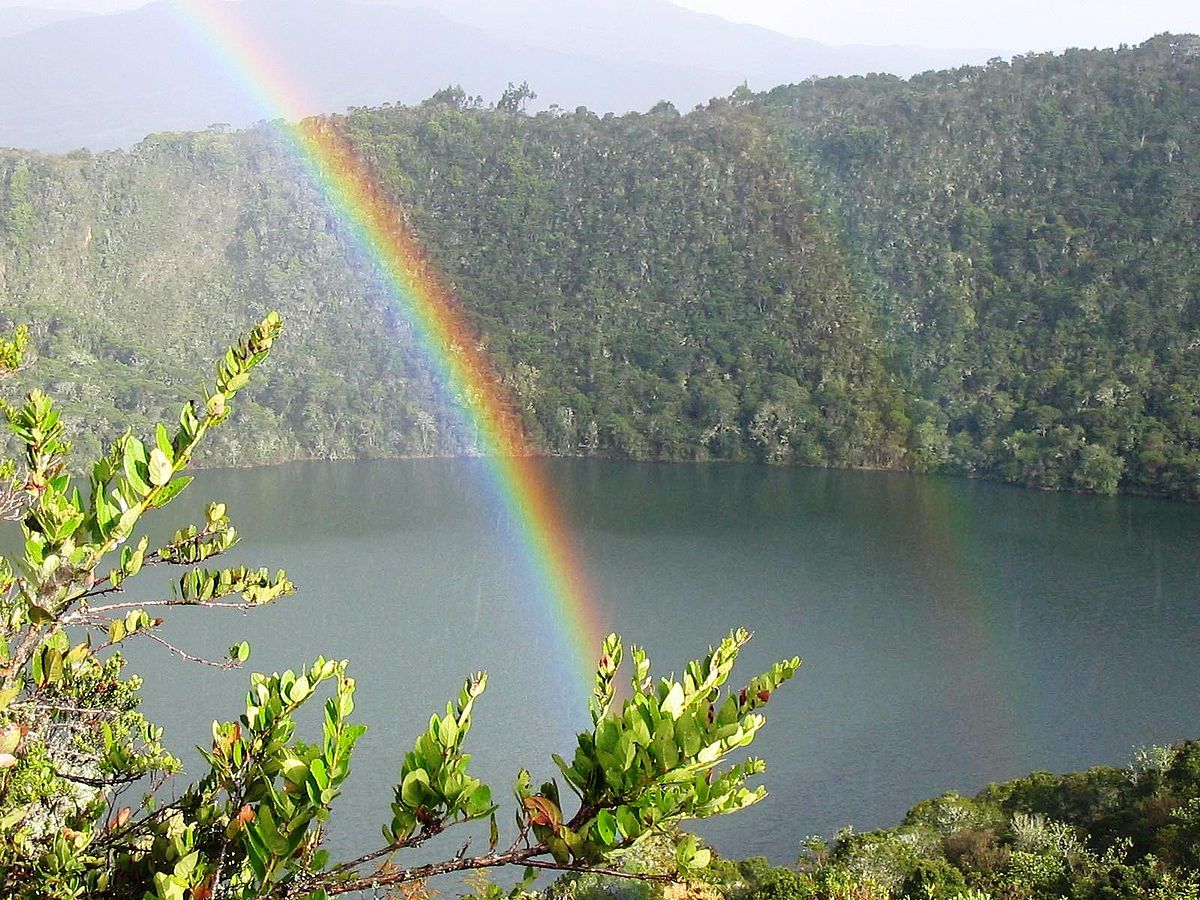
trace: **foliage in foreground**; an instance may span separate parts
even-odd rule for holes
[[[356,859],[334,863],[322,847],[323,827],[350,771],[351,752],[365,727],[352,723],[355,685],[346,661],[319,659],[299,671],[251,675],[244,713],[236,720],[215,723],[200,779],[159,795],[177,800],[124,799],[136,784],[160,787],[183,768],[138,710],[139,679],[125,675],[118,645],[132,638],[150,639],[186,660],[234,668],[249,658],[249,646],[238,642],[223,662],[198,659],[160,637],[161,613],[179,605],[251,609],[287,595],[295,589],[283,572],[205,567],[238,541],[223,504],[211,503],[201,524],[184,527],[161,548],[136,535],[143,515],[167,505],[189,485],[183,471],[208,431],[223,424],[253,371],[267,356],[283,324],[274,312],[218,360],[215,385],[181,411],[176,430],[159,425],[148,443],[126,432],[93,464],[87,492],[74,487],[60,412],[48,396],[35,390],[19,408],[4,407],[11,428],[25,449],[23,465],[5,467],[9,520],[19,521],[24,543],[15,570],[0,560],[0,897],[314,898],[412,883],[438,874],[511,865],[526,865],[526,886],[538,867],[576,871],[602,868],[651,837],[671,835],[670,865],[643,878],[689,877],[709,863],[709,852],[673,828],[679,821],[740,811],[766,793],[745,783],[765,769],[755,758],[721,768],[731,754],[750,744],[765,721],[759,710],[799,666],[799,658],[777,664],[735,693],[723,689],[749,633],[738,630],[675,678],[653,680],[645,652],[631,647],[632,683],[626,699],[617,704],[617,676],[626,648],[615,634],[604,642],[591,703],[592,730],[580,735],[571,761],[555,757],[573,802],[566,802],[555,779],[535,788],[525,770],[514,782],[516,838],[501,846],[492,790],[471,775],[464,745],[487,675],[474,674],[402,760],[383,846]],[[399,852],[426,843],[456,824],[491,820],[488,852],[405,867]],[[123,602],[119,593],[144,567],[181,566],[173,597],[147,602]],[[317,697],[324,697],[321,731],[312,741],[296,736],[296,713]],[[0,364],[8,371],[20,363],[23,338],[0,347]]]
[[[1200,896],[1200,740],[1139,750],[1127,768],[1101,767],[1060,776],[1042,772],[1014,781],[992,785],[971,799],[952,792],[917,804],[898,827],[863,833],[841,832],[830,845],[817,838],[807,840],[797,867],[774,867],[762,858],[739,861],[715,860],[705,874],[711,893],[732,900],[1197,900]],[[589,877],[559,883],[552,893],[556,900],[653,900],[666,895],[650,886],[623,887]]]

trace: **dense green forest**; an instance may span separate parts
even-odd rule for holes
[[[1132,491],[1200,498],[1200,39],[1161,36],[1135,49],[1038,55],[900,80],[889,77],[831,79],[771,91],[763,105],[780,121],[810,180],[821,186],[879,321],[885,323],[889,367],[912,393],[913,449],[932,465],[1039,486],[1110,490],[1119,484]]]
[[[1127,767],[1102,766],[1063,775],[1041,772],[1013,781],[991,785],[973,798],[952,792],[916,804],[897,827],[861,833],[845,830],[832,841],[807,838],[795,866],[773,866],[761,858],[739,861],[715,860],[706,873],[707,887],[693,886],[688,896],[697,900],[1087,900],[1197,900],[1200,889],[1200,743],[1140,748]],[[665,895],[658,888],[591,876],[564,879],[547,893],[551,900],[655,900]]]
[[[490,107],[447,89],[420,106],[356,110],[323,123],[346,135],[398,200],[477,330],[535,445],[550,453],[658,459],[723,459],[958,472],[1045,487],[1200,498],[1200,57],[1196,39],[1162,36],[1138,48],[1040,55],[902,80],[887,76],[815,80],[757,95],[743,89],[683,116],[666,103],[644,114],[598,117],[584,109],[523,115],[517,95]],[[215,352],[210,338],[279,307],[292,335],[212,454],[245,462],[473,452],[476,435],[459,420],[459,398],[442,394],[402,308],[385,292],[272,127],[158,135],[127,152],[56,157],[0,150],[0,325],[30,322],[38,373],[77,413],[114,431],[142,427],[187,394],[190,364]]]

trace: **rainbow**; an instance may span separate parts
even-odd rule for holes
[[[604,631],[582,559],[572,539],[572,531],[524,434],[521,424],[446,284],[427,259],[396,201],[385,193],[375,175],[344,138],[323,120],[305,117],[308,109],[293,80],[275,63],[268,48],[245,32],[228,13],[230,4],[222,0],[175,0],[174,8],[184,17],[187,27],[205,41],[221,64],[240,80],[245,90],[275,125],[354,242],[364,252],[410,322],[448,395],[466,398],[467,416],[476,428],[494,492],[520,536],[522,554],[540,591],[543,610],[555,631],[566,637],[586,691],[590,690]]]
[[[995,591],[987,574],[993,554],[978,538],[981,532],[977,509],[971,504],[965,486],[930,477],[920,490],[912,491],[913,505],[909,512],[915,540],[913,550],[930,579],[931,599],[938,611],[932,619],[931,632],[952,670],[961,673],[960,679],[945,689],[961,692],[972,709],[970,725],[978,734],[986,735],[992,754],[1002,754],[1004,769],[1015,777],[1025,768],[1021,748],[1038,745],[1027,729],[1028,716],[1022,715],[1018,672],[1027,667],[1004,649],[1013,645],[1013,637],[1000,633],[995,614]]]

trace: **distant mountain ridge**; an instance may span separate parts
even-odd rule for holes
[[[0,39],[26,33],[57,22],[84,17],[83,13],[71,10],[59,10],[34,7],[0,7]]]
[[[664,99],[684,109],[729,92],[743,81],[760,90],[817,75],[889,71],[905,74],[937,66],[982,60],[987,51],[927,51],[898,48],[830,47],[686,10],[661,0],[590,0],[576,3],[523,0],[509,4],[455,2],[322,0],[239,0],[224,9],[253,44],[266,49],[314,114],[392,102],[414,103],[451,84],[461,84],[469,94],[496,100],[509,82],[527,81],[538,94],[539,108],[587,106],[597,112],[643,110]],[[18,23],[11,10],[0,10],[0,145],[57,152],[83,147],[100,150],[132,145],[151,132],[200,129],[218,121],[241,127],[278,113],[257,105],[238,74],[173,5],[159,1],[124,13],[76,18],[5,36],[4,22]]]
[[[757,91],[815,76],[848,75],[883,72],[904,76],[927,70],[984,61],[998,52],[984,49],[932,49],[916,47],[851,45],[834,46],[782,34],[759,26],[734,23],[712,14],[700,13],[671,3],[637,0],[431,0],[363,0],[369,2],[433,8],[452,19],[511,40],[599,58],[615,58],[650,63],[670,62],[725,75],[736,85],[746,80]]]

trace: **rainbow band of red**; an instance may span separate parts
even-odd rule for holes
[[[248,94],[258,101],[267,119],[274,119],[282,134],[355,243],[369,257],[397,303],[401,305],[449,396],[460,398],[475,428],[495,491],[520,536],[522,554],[541,589],[545,624],[568,643],[585,690],[590,688],[603,634],[588,578],[568,521],[475,334],[465,321],[454,298],[405,221],[401,206],[382,189],[379,181],[343,135],[321,119],[302,119],[304,107],[288,87],[297,82],[275,67],[266,48],[241,31],[228,14],[224,0],[177,0],[176,9],[183,13],[191,30],[205,40],[222,64],[242,81]]]

